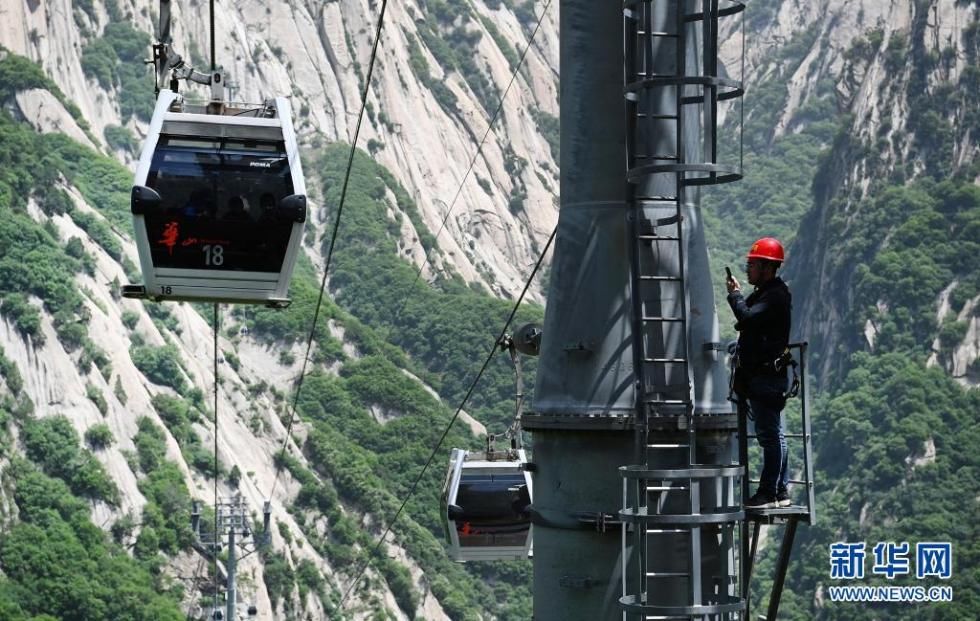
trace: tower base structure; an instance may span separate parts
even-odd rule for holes
[[[628,417],[595,418],[567,416],[524,414],[523,426],[533,434],[534,458],[531,466],[536,493],[532,513],[534,532],[534,621],[620,621],[623,615],[617,600],[622,596],[623,532],[618,515],[622,500],[622,483],[617,469],[634,449],[634,433]]]

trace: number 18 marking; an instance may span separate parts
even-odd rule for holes
[[[223,246],[219,245],[212,245],[204,245],[202,249],[205,254],[205,262],[206,266],[222,266],[224,261],[223,254]]]

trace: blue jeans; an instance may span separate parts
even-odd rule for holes
[[[755,430],[758,442],[763,451],[763,466],[760,478],[759,491],[773,497],[778,493],[787,491],[788,473],[787,463],[788,453],[781,413],[785,403],[781,393],[786,387],[786,379],[782,377],[755,377],[749,383],[749,397],[741,401],[754,418]]]

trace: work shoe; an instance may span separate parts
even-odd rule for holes
[[[778,502],[775,496],[763,493],[762,491],[756,493],[743,504],[746,509],[758,509],[775,508],[779,506]]]
[[[789,507],[792,503],[790,497],[787,491],[783,490],[785,491],[777,492],[776,499],[778,506],[783,507]]]

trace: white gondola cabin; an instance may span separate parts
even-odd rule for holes
[[[258,106],[235,106],[231,104],[190,105],[174,91],[161,90],[135,176],[131,205],[143,284],[124,287],[123,295],[138,298],[262,304],[282,307],[289,304],[288,285],[298,253],[307,212],[305,184],[287,100],[281,97]]]
[[[492,454],[453,449],[442,497],[442,518],[450,556],[457,561],[482,561],[523,559],[530,555],[532,546],[531,517],[532,486],[530,474],[522,468],[527,459],[523,450],[499,451]]]

